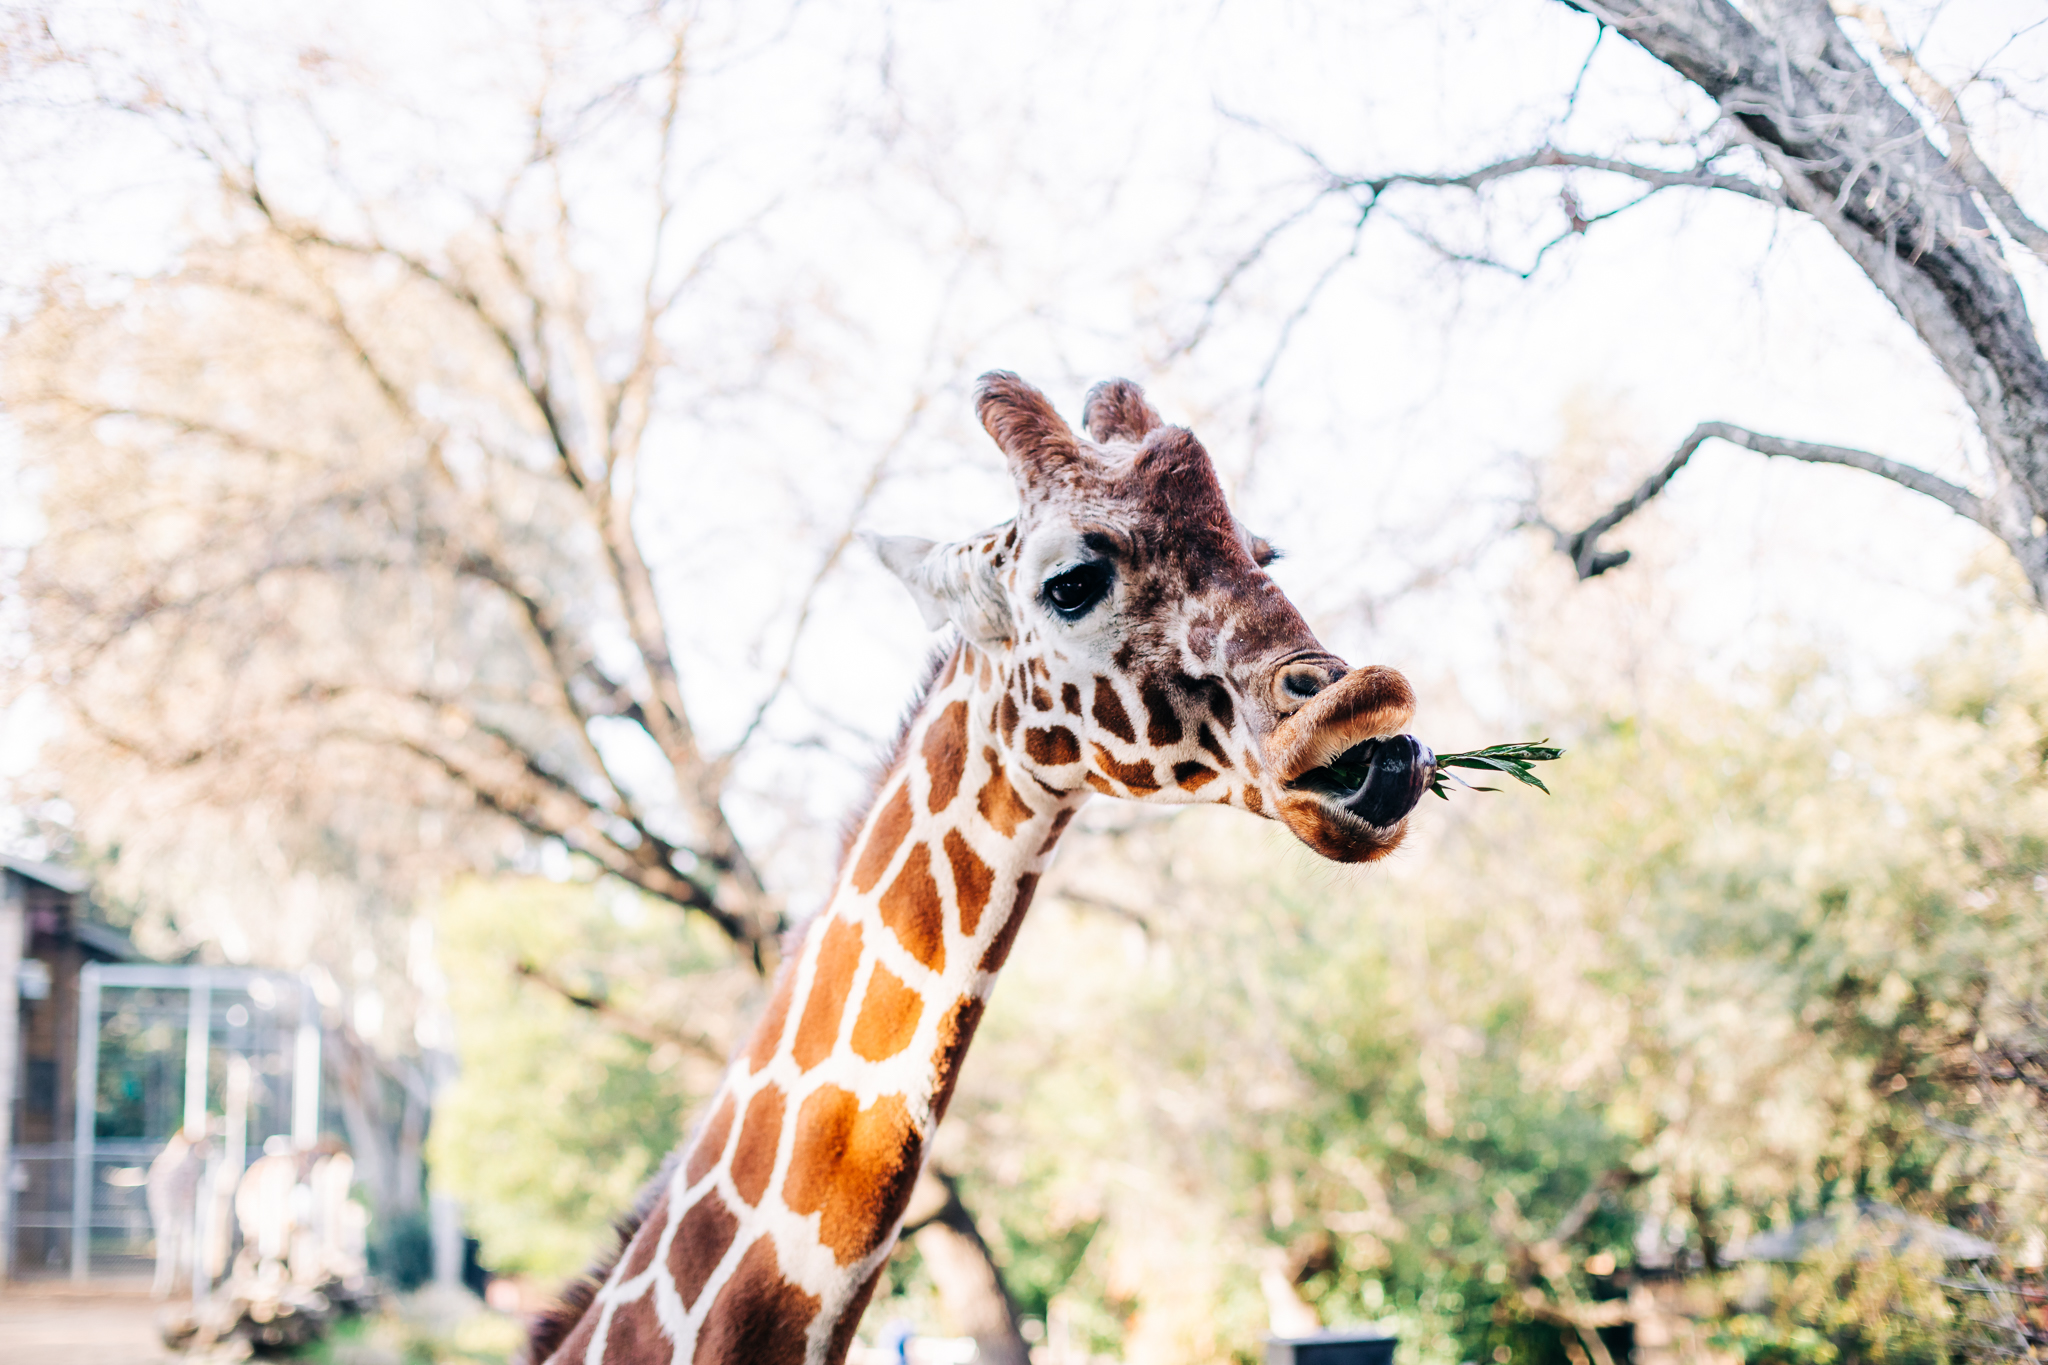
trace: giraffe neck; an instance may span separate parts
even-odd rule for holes
[[[1053,792],[1030,775],[1017,748],[1018,710],[1004,699],[1033,685],[1027,668],[1004,678],[984,655],[961,646],[949,658],[906,730],[905,741],[846,857],[833,895],[785,966],[751,1041],[731,1064],[708,1117],[609,1276],[553,1361],[594,1362],[841,1362],[895,1237],[930,1138],[945,1110],[975,1027],[1047,860],[1085,792]]]

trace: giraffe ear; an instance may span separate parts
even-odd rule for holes
[[[1010,639],[1010,614],[984,545],[969,541],[943,545],[917,537],[862,534],[881,561],[907,586],[929,628],[936,629],[951,621],[970,644],[989,649]]]

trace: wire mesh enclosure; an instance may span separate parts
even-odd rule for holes
[[[284,974],[237,968],[87,963],[80,972],[71,1140],[25,1144],[15,1149],[11,1225],[15,1274],[68,1273],[72,1279],[159,1271],[160,1222],[169,1216],[191,1226],[185,1271],[195,1285],[206,1277],[232,1216],[226,1205],[252,1152],[274,1137],[303,1148],[314,1142],[319,1117],[321,1048],[318,1006],[305,980]],[[178,1135],[203,1143],[203,1170],[168,1202],[160,1191],[152,1218],[149,1172]]]

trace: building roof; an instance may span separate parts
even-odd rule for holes
[[[73,940],[92,956],[102,961],[131,962],[147,960],[125,932],[87,917],[87,906],[81,905],[69,918],[68,932]],[[0,853],[0,869],[72,896],[82,896],[90,889],[91,879],[86,873],[57,865]]]
[[[1727,1250],[1727,1261],[1796,1262],[1811,1253],[1831,1246],[1852,1229],[1855,1241],[1896,1254],[1913,1250],[1930,1251],[1945,1261],[1971,1261],[1991,1259],[1998,1254],[1997,1245],[1965,1232],[1910,1213],[1896,1206],[1860,1199],[1853,1217],[1842,1214],[1805,1219],[1786,1228],[1759,1234]]]
[[[149,961],[124,932],[108,925],[76,917],[71,925],[72,939],[100,959],[118,962],[140,962]]]
[[[68,894],[81,894],[89,888],[92,879],[85,873],[58,865],[0,853],[0,867],[28,879]]]

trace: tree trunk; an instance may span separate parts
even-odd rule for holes
[[[1015,1305],[973,1217],[960,1198],[955,1178],[929,1162],[920,1176],[905,1220],[905,1231],[924,1261],[956,1328],[975,1338],[978,1361],[991,1365],[1028,1365],[1028,1349],[1020,1330]]]
[[[381,1222],[394,1212],[394,1185],[395,1165],[379,1072],[365,1045],[346,1028],[330,1032],[331,1073],[337,1082],[335,1089],[355,1166],[356,1177],[370,1196],[373,1215]]]
[[[1860,54],[1824,0],[1759,0],[1748,17],[1724,0],[1563,0],[1608,24],[1711,96],[1780,178],[1788,201],[1822,223],[1908,322],[1967,403],[1985,440],[1998,483],[1985,498],[1993,530],[2012,549],[2043,605],[2048,598],[2048,364],[2023,297],[1984,209],[2021,242],[2039,232],[1996,183],[1981,205],[1957,161],[1941,152]]]

